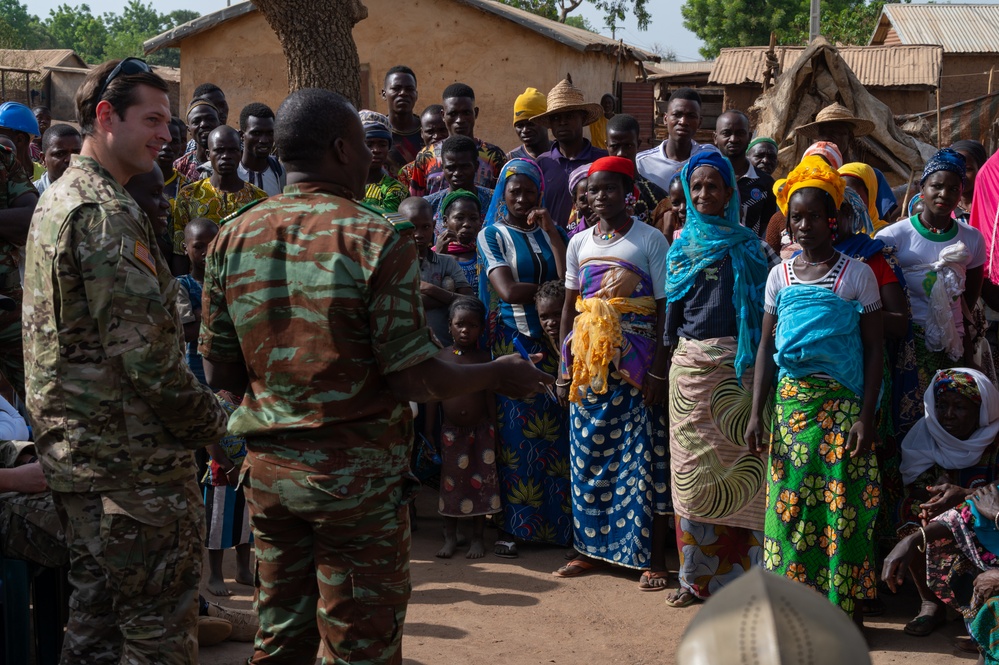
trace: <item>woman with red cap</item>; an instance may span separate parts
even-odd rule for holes
[[[611,564],[665,575],[664,551],[653,544],[666,542],[656,527],[666,527],[668,498],[665,414],[660,405],[666,394],[666,355],[661,343],[664,317],[667,240],[659,230],[634,219],[627,211],[635,200],[635,166],[630,159],[606,156],[593,163],[588,171],[587,194],[596,224],[569,240],[566,262],[566,296],[561,331],[563,341],[561,377],[556,383],[560,400],[570,402],[571,495],[574,547],[581,554],[553,574],[570,578]]]

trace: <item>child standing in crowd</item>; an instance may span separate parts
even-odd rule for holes
[[[570,174],[569,183],[569,190],[573,199],[573,208],[567,226],[570,238],[583,230],[590,227],[594,221],[592,217],[592,211],[587,196],[587,175],[589,163],[577,168]]]
[[[208,550],[210,574],[207,586],[210,593],[217,596],[228,596],[232,594],[226,585],[222,569],[224,554],[227,549],[235,548],[237,555],[237,569],[235,581],[240,584],[251,586],[255,583],[249,567],[249,558],[252,535],[249,523],[249,514],[242,484],[238,485],[241,465],[247,453],[245,438],[226,435],[220,442],[211,444],[206,447],[210,456],[207,473],[204,479],[204,497],[207,525],[207,535],[206,546]],[[221,389],[215,397],[230,416],[240,404],[241,398]]]
[[[558,348],[560,340],[560,331],[561,319],[565,298],[565,286],[561,280],[552,280],[541,285],[534,296],[535,304],[542,328],[554,347]]]
[[[501,508],[495,446],[496,401],[491,391],[480,391],[440,402],[442,420],[440,435],[442,461],[439,512],[444,518],[444,545],[436,556],[442,558],[451,558],[457,546],[457,524],[459,518],[472,517],[472,534],[466,559],[482,558],[485,553],[483,535],[486,515],[497,513]],[[454,344],[441,352],[440,359],[458,364],[476,364],[490,362],[490,353],[479,348],[478,343],[485,326],[486,309],[480,300],[470,297],[458,297],[449,308],[449,325]],[[439,406],[436,402],[427,406],[427,437],[433,436]]]
[[[668,192],[670,202],[672,206],[672,213],[669,217],[673,220],[673,224],[668,224],[664,231],[667,237],[671,242],[678,238],[686,221],[686,199],[682,180],[679,173],[671,180]]]
[[[482,215],[479,197],[467,190],[456,190],[448,194],[442,205],[442,216],[444,220],[444,229],[438,238],[435,249],[438,254],[449,255],[456,260],[469,284],[478,284],[476,238],[482,226]]]
[[[208,246],[218,233],[219,227],[207,218],[195,218],[188,223],[184,230],[184,238],[182,246],[190,263],[190,273],[176,277],[180,287],[178,306],[181,314],[181,321],[184,326],[185,341],[187,345],[187,362],[195,376],[203,383],[207,384],[205,377],[202,358],[197,349],[198,337],[201,320],[202,287],[204,279],[206,254]]]
[[[428,202],[420,197],[409,197],[400,204],[398,212],[407,218],[414,226],[413,238],[415,243],[420,264],[421,282],[421,295],[426,313],[428,324],[439,341],[445,345],[452,343],[448,322],[448,308],[460,295],[471,296],[474,292],[457,261],[446,254],[430,251],[433,237],[433,225],[432,210]]]

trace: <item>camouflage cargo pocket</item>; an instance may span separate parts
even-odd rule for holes
[[[347,635],[347,644],[359,651],[369,651],[372,646],[380,644],[386,646],[396,640],[405,620],[406,608],[412,590],[409,569],[391,573],[381,572],[368,573],[354,572],[352,576],[352,596],[357,605],[357,620],[352,623]]]

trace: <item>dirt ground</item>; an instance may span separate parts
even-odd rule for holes
[[[699,608],[670,609],[663,604],[664,592],[642,592],[637,589],[637,572],[598,573],[570,580],[554,578],[550,573],[563,563],[563,549],[523,547],[517,560],[500,559],[490,554],[476,561],[466,560],[461,549],[451,561],[434,558],[442,540],[433,490],[424,490],[418,499],[419,516],[413,540],[412,566],[413,590],[403,637],[403,665],[438,665],[454,663],[489,663],[498,665],[579,664],[666,665],[676,663],[675,650],[687,624]],[[964,632],[962,623],[956,620],[925,639],[906,636],[901,629],[918,608],[918,598],[910,585],[898,595],[885,598],[888,611],[884,616],[867,620],[873,665],[926,665],[975,664],[975,657],[957,651],[950,643]],[[201,650],[201,662],[206,665],[238,665],[252,653],[251,644],[227,642]],[[239,594],[219,601],[222,605],[252,608],[252,590],[232,582],[235,554],[227,553],[225,562],[230,588]],[[487,540],[495,534],[487,530]]]

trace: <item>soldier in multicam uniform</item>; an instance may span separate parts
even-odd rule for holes
[[[182,328],[176,308],[177,286],[158,247],[152,224],[122,187],[131,177],[151,170],[161,145],[170,140],[168,86],[140,60],[130,58],[92,68],[77,94],[77,115],[85,138],[82,151],[60,179],[48,189],[32,220],[25,281],[24,313],[28,400],[40,460],[65,529],[70,555],[70,617],[62,655],[62,663],[152,663],[168,665],[197,662],[197,596],[201,573],[204,515],[195,480],[193,450],[225,435],[227,417],[211,392],[197,381],[184,362]]]
[[[408,502],[415,487],[408,465],[413,429],[408,401],[426,401],[484,389],[525,397],[551,379],[520,357],[508,356],[489,364],[469,366],[440,362],[421,305],[415,245],[385,218],[360,204],[371,159],[357,112],[344,98],[327,91],[304,89],[289,95],[276,114],[275,142],[288,173],[285,193],[253,206],[223,226],[208,255],[200,348],[209,384],[246,396],[230,422],[230,433],[247,438],[248,470],[243,472],[257,555],[257,608],[261,622],[251,663],[312,663],[322,639],[324,663],[399,664],[403,623],[411,590],[409,571],[410,533]]]

